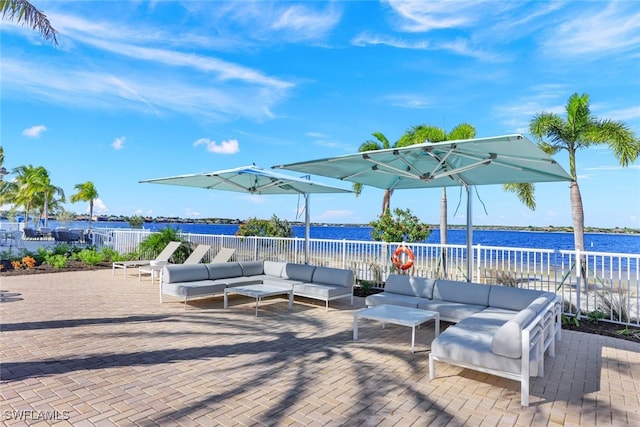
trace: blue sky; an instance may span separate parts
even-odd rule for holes
[[[138,183],[142,179],[226,169],[253,164],[264,167],[352,153],[376,131],[395,141],[413,125],[428,124],[450,129],[463,121],[476,126],[478,138],[527,132],[529,120],[540,111],[560,113],[572,92],[589,93],[594,116],[624,121],[640,136],[640,2],[395,2],[300,2],[32,1],[59,31],[57,47],[43,40],[34,30],[2,21],[1,31],[1,138],[7,168],[29,164],[48,168],[53,183],[71,195],[75,184],[91,180],[99,191],[96,214],[201,217],[305,219],[297,211],[304,204],[294,196],[264,196]],[[640,228],[640,161],[623,170],[606,147],[578,152],[577,163],[587,226]],[[479,225],[564,226],[571,224],[568,184],[564,183],[537,184],[537,210],[532,212],[499,186],[477,186],[472,222]],[[366,187],[361,195],[311,195],[311,221],[338,223],[368,223],[379,214],[383,191]],[[440,189],[395,191],[391,207],[408,208],[424,222],[438,224]],[[465,224],[465,197],[456,189],[449,189],[449,222]],[[80,213],[88,212],[87,203],[65,204],[66,209]],[[315,181],[350,188],[350,184],[316,177]],[[568,170],[566,153],[554,157]]]

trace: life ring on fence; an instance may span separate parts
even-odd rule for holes
[[[396,247],[396,249],[392,258],[392,261],[396,267],[403,271],[408,269],[412,267],[414,262],[414,255],[411,249],[403,246]]]

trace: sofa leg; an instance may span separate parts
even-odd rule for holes
[[[435,378],[435,362],[431,354],[429,356],[429,379],[432,380]]]
[[[529,406],[529,377],[527,372],[527,375],[521,379],[521,405],[527,407]]]

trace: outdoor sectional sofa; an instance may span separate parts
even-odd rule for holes
[[[327,311],[329,301],[349,297],[353,305],[353,289],[355,282],[355,275],[351,270],[292,263],[269,261],[250,261],[187,265],[181,264],[164,266],[162,270],[160,284],[160,301],[163,302],[163,294],[181,298],[184,302],[186,310],[187,301],[195,299],[206,298],[222,295],[227,287],[240,286],[263,283],[293,291],[293,295],[325,301]]]
[[[445,329],[431,344],[431,352],[429,358],[430,379],[435,378],[435,360],[519,381],[521,385],[521,404],[528,407],[530,376],[544,376],[544,354],[548,351],[549,356],[555,356],[555,341],[560,339],[561,327],[561,307],[559,297],[554,293],[495,285],[489,285],[391,274],[386,282],[384,292],[368,296],[364,301],[367,306],[390,304],[440,312],[440,319],[457,323]]]

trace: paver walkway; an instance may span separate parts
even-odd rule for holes
[[[352,341],[352,310],[363,307],[360,297],[353,308],[348,301],[332,302],[327,313],[322,302],[297,299],[290,311],[284,298],[269,299],[262,302],[260,317],[254,317],[254,300],[230,296],[230,310],[222,309],[222,297],[198,303],[185,312],[181,303],[159,303],[157,285],[131,278],[113,277],[110,270],[1,278],[0,289],[22,295],[0,305],[0,357],[1,361],[0,414],[3,425],[145,426],[284,425],[333,426],[425,426],[429,425],[544,426],[640,426],[640,344],[565,330],[555,358],[546,358],[545,377],[532,379],[530,408],[520,407],[519,383],[439,363],[435,381],[428,381],[428,350],[434,333],[431,323],[418,330],[414,355],[409,351],[411,328],[361,321],[358,341]]]

